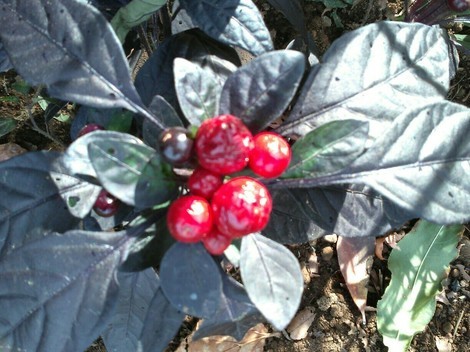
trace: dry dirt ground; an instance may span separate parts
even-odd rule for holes
[[[294,342],[287,334],[275,332],[266,324],[254,338],[258,343],[247,345],[237,345],[231,348],[217,349],[231,352],[238,351],[304,352],[311,351],[332,352],[387,351],[376,328],[376,315],[373,309],[390,279],[386,261],[374,260],[368,303],[372,310],[367,313],[367,324],[362,325],[360,314],[350,297],[339,269],[335,249],[335,236],[327,240],[321,239],[305,245],[290,248],[298,258],[304,274],[305,288],[300,309],[309,308],[314,316],[306,337]],[[468,226],[462,240],[460,256],[452,263],[448,278],[443,282],[444,294],[449,300],[447,304],[438,302],[435,316],[425,330],[414,338],[410,351],[456,351],[461,352],[470,350],[470,330],[469,283],[458,269],[459,264],[468,269],[470,265],[470,244]],[[27,150],[61,150],[70,142],[68,134],[69,125],[53,120],[45,126],[42,111],[32,101],[32,94],[26,96],[16,91],[11,87],[19,80],[13,71],[0,76],[0,118],[13,117],[18,121],[17,129],[0,139],[0,144],[16,143]],[[344,32],[357,28],[366,24],[393,17],[401,11],[401,1],[380,1],[361,0],[355,7],[336,11],[344,27],[339,29],[332,20],[330,11],[325,11],[323,4],[316,2],[307,2],[305,12],[309,29],[321,54],[327,49],[332,42]],[[256,1],[260,8],[273,37],[277,49],[285,48],[296,34],[285,18],[264,1]],[[454,80],[449,95],[449,99],[470,106],[470,60],[463,56],[458,74]],[[197,320],[188,318],[166,351],[185,351],[187,338],[195,328]],[[54,141],[35,130],[29,119],[28,108],[31,112],[40,130],[48,130],[48,134],[54,136]],[[98,339],[88,351],[105,351],[103,344]],[[309,263],[316,255],[318,267],[313,270]],[[73,106],[66,112],[73,115]],[[200,351],[203,347],[198,347],[192,351]]]

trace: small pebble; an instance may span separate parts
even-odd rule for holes
[[[317,300],[317,304],[320,310],[323,311],[327,311],[330,307],[332,303],[332,299],[326,296],[322,296]]]
[[[326,242],[331,243],[333,244],[337,242],[337,240],[338,236],[335,234],[331,234],[329,235],[325,235],[323,238]]]
[[[309,270],[307,268],[306,263],[302,263],[301,266],[301,270],[304,282],[304,283],[308,285],[311,281],[311,276]]]
[[[334,254],[334,251],[332,247],[328,246],[323,248],[322,251],[321,255],[323,260],[328,261],[330,261],[332,258]]]
[[[330,310],[330,314],[334,317],[337,318],[343,315],[343,313],[341,307],[337,305],[332,305]]]
[[[454,278],[458,278],[460,276],[460,272],[457,268],[453,268],[451,271],[450,276]]]
[[[446,334],[450,333],[452,332],[454,327],[453,326],[450,322],[447,322],[443,323],[442,327],[442,331]]]

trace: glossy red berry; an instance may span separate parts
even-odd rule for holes
[[[163,157],[168,163],[173,164],[181,164],[189,160],[191,156],[193,147],[193,140],[189,137],[188,132],[185,128],[181,127],[172,127],[163,131],[160,135],[160,150]]]
[[[203,167],[208,170],[220,175],[225,175],[240,171],[245,168],[248,163],[250,150],[253,148],[253,143],[252,134],[239,118],[231,115],[222,115],[206,120],[199,126],[195,140],[195,148],[199,163]]]
[[[110,217],[114,215],[118,210],[120,203],[120,201],[105,190],[101,190],[101,191],[93,207],[93,209],[99,216],[104,217]]]
[[[224,234],[233,238],[239,237],[262,230],[267,225],[272,208],[272,199],[268,190],[263,184],[254,179],[249,177],[241,176],[230,180],[219,188],[214,194],[212,198],[211,205],[213,212],[214,222],[218,229]]]
[[[213,218],[211,208],[209,202],[205,199],[199,196],[187,195],[179,198],[172,202],[167,213],[167,224],[169,231],[174,238],[180,242],[191,243],[198,242],[211,230],[213,223]]]
[[[254,147],[250,154],[249,166],[253,172],[262,177],[269,178],[279,177],[287,168],[291,159],[291,148],[287,141],[281,136],[273,132],[262,132],[254,136]]]
[[[213,255],[222,255],[227,248],[231,243],[232,239],[230,237],[223,234],[214,226],[210,233],[202,239],[202,243],[208,252]]]
[[[188,187],[191,193],[195,195],[201,196],[207,199],[210,199],[216,190],[222,185],[223,181],[223,177],[212,172],[198,166],[192,173],[188,180]]]
[[[105,130],[105,128],[98,124],[93,123],[83,126],[82,128],[79,132],[77,136],[77,138],[94,131],[101,130]]]
[[[450,10],[453,11],[458,12],[462,12],[470,9],[470,5],[469,1],[465,0],[447,0],[447,4]]]

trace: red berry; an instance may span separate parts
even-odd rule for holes
[[[291,148],[287,141],[278,134],[271,132],[262,132],[254,136],[254,147],[250,154],[249,166],[253,172],[262,177],[269,178],[279,177],[287,168],[290,162],[291,156]]]
[[[214,194],[212,198],[211,205],[214,217],[214,222],[219,230],[224,234],[232,238],[241,237],[248,234],[260,231],[267,225],[272,208],[272,200],[268,189],[261,183],[254,179],[249,177],[241,176],[232,179],[220,187]]]
[[[77,138],[97,130],[105,130],[105,128],[99,124],[91,123],[92,124],[88,124],[83,127],[82,128],[79,132],[77,136]]]
[[[160,150],[164,159],[171,164],[181,164],[189,160],[191,156],[192,152],[193,144],[193,140],[189,138],[188,131],[182,127],[172,127],[164,130],[160,135]]]
[[[183,196],[172,202],[167,213],[167,225],[170,233],[177,241],[188,243],[192,243],[200,241],[211,229],[213,224],[213,218],[211,208],[209,202],[205,199],[199,196],[187,195],[188,196]]]
[[[229,174],[240,171],[245,168],[248,163],[249,158],[249,154],[253,146],[252,134],[239,118],[229,115],[222,115],[206,120],[199,126],[195,140],[195,148],[199,163],[203,167],[212,172],[221,175]]]
[[[191,193],[195,195],[201,196],[207,199],[210,199],[216,190],[223,184],[223,180],[221,176],[213,173],[203,168],[200,167],[195,169],[191,175],[188,180],[188,187]]]
[[[469,1],[465,0],[447,0],[447,4],[450,10],[453,11],[458,12],[462,12],[468,10],[470,7]]]
[[[102,189],[93,207],[93,209],[99,216],[104,217],[110,217],[114,215],[117,211],[121,202],[104,189]]]
[[[231,243],[232,239],[229,237],[223,234],[214,226],[210,233],[202,239],[202,243],[208,252],[213,255],[222,255],[227,248]]]

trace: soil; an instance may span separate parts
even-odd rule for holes
[[[332,352],[387,351],[377,330],[375,308],[390,278],[387,263],[376,258],[371,269],[372,275],[369,292],[368,305],[371,311],[367,312],[367,323],[363,325],[360,313],[350,296],[340,272],[335,250],[335,236],[327,239],[320,239],[304,245],[290,248],[301,264],[304,276],[305,288],[300,310],[309,306],[316,315],[308,330],[307,336],[298,341],[291,340],[288,334],[275,332],[266,324],[266,330],[263,350],[271,352],[304,352],[311,351]],[[445,303],[438,302],[435,315],[424,331],[414,338],[410,351],[467,351],[470,347],[470,284],[458,269],[458,265],[463,265],[469,274],[470,260],[470,233],[468,225],[461,241],[460,256],[452,263],[447,280],[443,281],[444,295],[449,301]],[[18,121],[17,128],[7,135],[0,138],[0,144],[15,143],[28,151],[43,150],[63,150],[70,141],[68,132],[71,125],[53,119],[45,123],[43,111],[34,103],[35,91],[26,95],[18,92],[11,87],[21,80],[13,71],[0,75],[0,118],[13,117]],[[355,6],[335,11],[341,24],[334,22],[331,10],[326,10],[321,2],[307,1],[305,7],[306,22],[317,46],[319,56],[343,33],[373,22],[394,18],[402,9],[402,1],[384,1],[358,0]],[[285,18],[265,1],[256,1],[273,36],[276,49],[284,49],[297,34]],[[449,99],[470,107],[470,59],[462,55],[458,73],[452,84],[449,94]],[[188,318],[168,348],[168,352],[177,350],[180,345],[184,346],[188,337],[194,331],[197,319]],[[87,351],[107,351],[101,341],[97,340]],[[312,271],[307,262],[314,253],[318,259],[318,268]],[[62,110],[73,118],[73,105]],[[446,350],[441,346],[447,343],[451,348]],[[239,351],[242,345],[229,351]],[[398,231],[409,231],[406,227]]]

